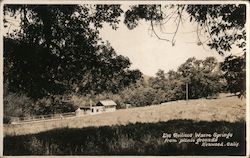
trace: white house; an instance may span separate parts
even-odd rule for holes
[[[95,105],[90,104],[90,105],[79,106],[77,110],[74,112],[76,112],[76,116],[82,116],[80,115],[90,114],[92,115],[105,112],[112,112],[116,110],[116,108],[117,104],[112,100],[104,100],[100,101]]]
[[[112,100],[103,100],[99,101],[96,105],[96,106],[103,107],[104,107],[104,111],[107,112],[112,112],[116,110],[116,108],[117,104]]]

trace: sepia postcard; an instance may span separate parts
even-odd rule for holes
[[[1,113],[0,156],[59,156],[132,156],[230,156],[249,157],[249,79],[249,2],[245,1],[104,1],[48,1],[2,0],[1,5],[1,36],[0,41],[1,51]]]

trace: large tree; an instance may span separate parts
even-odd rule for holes
[[[222,88],[224,84],[222,77],[222,70],[221,72],[219,62],[213,57],[208,57],[204,60],[199,60],[193,57],[188,59],[185,63],[181,64],[177,70],[177,71],[170,70],[167,74],[163,70],[159,70],[156,74],[156,77],[150,79],[149,85],[155,89],[159,91],[163,91],[166,93],[166,97],[167,101],[172,100],[176,100],[185,99],[186,95],[186,86],[188,83],[188,90],[189,98],[195,99],[205,97],[210,97],[215,95],[222,91]]]
[[[184,63],[179,67],[177,72],[180,73],[181,78],[180,79],[183,83],[182,87],[185,87],[185,83],[189,85],[189,89],[188,93],[190,98],[194,98],[207,97],[212,96],[220,92],[221,92],[222,88],[223,85],[221,80],[222,74],[222,73],[219,67],[219,63],[217,61],[214,57],[208,57],[204,60],[198,60],[194,58],[190,58]]]
[[[107,91],[116,93],[119,89],[129,85],[141,77],[141,73],[138,70],[134,71],[129,71],[130,63],[129,59],[121,55],[117,55],[115,51],[108,42],[103,42],[99,35],[99,30],[105,22],[109,23],[113,29],[117,29],[116,25],[119,21],[118,17],[121,16],[122,11],[119,5],[5,5],[4,8],[5,17],[4,21],[7,28],[11,26],[10,20],[6,17],[14,17],[20,14],[20,29],[8,33],[4,40],[5,81],[8,85],[8,89],[13,92],[23,92],[34,98],[42,97],[47,95],[60,94],[70,91],[82,93],[99,93]]]

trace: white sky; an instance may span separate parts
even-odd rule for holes
[[[122,22],[119,26],[121,27],[117,30],[112,30],[112,27],[106,26],[99,32],[103,40],[108,40],[117,53],[128,57],[132,63],[131,68],[134,69],[138,69],[144,73],[145,75],[154,76],[156,72],[160,69],[164,70],[166,72],[171,69],[175,70],[190,57],[195,57],[198,59],[204,59],[207,57],[212,56],[216,57],[221,62],[224,58],[215,51],[205,46],[198,46],[197,43],[198,40],[195,32],[189,33],[196,29],[196,25],[193,25],[189,23],[185,23],[188,25],[181,26],[176,36],[176,42],[175,46],[168,42],[163,40],[159,40],[156,36],[149,31],[150,25],[146,22],[142,21],[135,29],[129,30]],[[161,36],[161,32],[157,33]],[[233,50],[236,52],[238,50]]]
[[[194,57],[198,59],[205,59],[206,57],[213,56],[219,61],[223,61],[224,57],[230,54],[237,54],[242,50],[235,48],[230,52],[224,56],[219,55],[215,50],[211,50],[206,44],[198,46],[197,44],[198,40],[196,32],[197,28],[197,24],[195,22],[190,24],[189,20],[188,15],[184,14],[184,19],[186,19],[180,26],[176,36],[176,42],[174,46],[169,42],[163,40],[159,40],[150,30],[150,23],[143,20],[139,21],[139,25],[133,30],[129,30],[123,23],[123,19],[121,17],[121,22],[119,25],[119,29],[113,30],[110,26],[106,25],[104,27],[100,32],[100,36],[105,40],[108,40],[119,55],[120,54],[129,57],[132,63],[131,68],[134,69],[138,69],[146,75],[155,76],[155,74],[160,68],[166,72],[170,70],[175,70],[190,57]],[[176,24],[171,20],[164,26],[164,32],[174,32],[176,28]],[[161,33],[158,26],[157,34],[162,37],[169,39],[172,39],[173,34],[165,34]],[[125,10],[128,9],[128,6],[124,5],[121,7]],[[203,40],[207,39],[204,36]]]

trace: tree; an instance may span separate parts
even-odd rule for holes
[[[76,92],[86,93],[94,89],[96,93],[101,93],[103,90],[115,92],[122,87],[116,86],[117,84],[125,86],[134,80],[129,81],[129,75],[140,78],[140,73],[136,72],[132,72],[128,69],[130,64],[129,60],[124,57],[115,55],[115,52],[109,44],[101,41],[99,34],[99,30],[105,22],[109,23],[113,29],[117,29],[119,18],[123,12],[119,5],[4,5],[4,14],[14,17],[19,12],[21,20],[21,29],[9,34],[5,39],[5,47],[9,46],[9,52],[4,51],[4,62],[8,64],[6,67],[5,81],[8,85],[9,91],[23,91],[34,97],[39,97],[56,93],[58,94],[73,90]],[[207,45],[222,55],[231,50],[233,45],[235,45],[242,49],[243,54],[246,52],[246,33],[245,29],[246,17],[246,5],[242,4],[225,4],[221,5],[132,5],[125,13],[124,23],[131,29],[135,28],[139,24],[139,20],[145,20],[150,22],[152,33],[161,40],[164,40],[174,45],[180,24],[189,21],[197,26],[196,30],[198,45]],[[176,24],[176,28],[173,33],[170,33],[170,38],[164,38],[160,35],[158,30],[171,20]],[[7,28],[13,25],[7,18],[4,18],[4,23]],[[110,64],[115,73],[110,75]],[[196,65],[202,64],[201,61],[196,61]],[[185,15],[188,15],[188,20],[185,20]],[[244,54],[242,59],[246,60]],[[20,52],[25,53],[22,56]],[[32,72],[29,70],[35,68]],[[14,43],[13,48],[10,46]],[[34,63],[39,63],[42,61],[39,65]],[[164,31],[159,32],[164,34]]]
[[[5,97],[4,100],[4,111],[5,117],[24,117],[29,116],[31,115],[33,111],[32,106],[32,100],[30,98],[23,94],[17,94],[11,93]]]
[[[132,71],[128,69],[131,63],[128,58],[118,55],[108,42],[103,42],[99,35],[99,30],[105,22],[109,23],[113,29],[117,29],[118,18],[123,11],[120,9],[120,5],[4,5],[4,13],[14,17],[20,13],[20,30],[15,30],[15,32],[9,32],[4,39],[4,60],[6,69],[5,74],[5,83],[8,83],[8,89],[12,92],[22,92],[33,98],[39,98],[52,95],[61,94],[74,91],[74,92],[85,94],[93,91],[97,94],[106,91],[110,91],[115,93],[121,88],[135,82],[137,79],[141,78],[141,74],[138,70]],[[11,23],[7,18],[4,18],[5,26]],[[132,77],[129,81],[127,77]]]
[[[154,103],[159,103],[176,100],[180,100],[185,99],[186,95],[186,85],[187,83],[189,86],[188,94],[189,92],[189,98],[195,99],[205,97],[207,98],[216,95],[223,90],[224,83],[223,79],[223,75],[218,62],[214,57],[208,57],[204,60],[198,60],[193,57],[188,59],[185,63],[181,64],[177,70],[177,71],[170,70],[170,71],[166,73],[162,70],[160,70],[156,73],[156,77],[152,77],[149,81],[148,87],[153,88],[156,94],[155,98]]]
[[[159,5],[152,4],[148,5],[132,5],[125,13],[125,18],[124,22],[129,29],[133,29],[139,24],[139,20],[145,20],[151,23],[151,29],[155,36],[160,39],[169,42],[173,45],[175,44],[176,35],[177,35],[180,24],[184,24],[187,20],[185,18],[187,14],[190,22],[195,21],[197,26],[196,34],[197,34],[198,45],[206,44],[212,49],[216,49],[219,54],[223,54],[227,51],[229,51],[232,49],[232,45],[235,44],[239,47],[245,52],[246,42],[245,44],[246,36],[245,26],[246,20],[246,4],[233,5],[235,4],[213,5]],[[160,34],[156,32],[158,26],[160,29],[160,33],[164,34],[163,27],[169,22],[173,22],[176,24],[176,28],[174,32],[170,33],[170,38],[162,38]],[[202,35],[205,39],[203,41],[201,38]]]
[[[150,86],[155,89],[166,91],[167,81],[166,75],[164,71],[162,70],[158,70],[157,74],[156,72],[156,77],[154,78],[150,78],[149,83]]]
[[[155,100],[158,95],[156,90],[151,87],[147,86],[143,86],[141,85],[137,87],[136,88],[136,84],[135,87],[130,87],[130,89],[126,89],[120,93],[124,102],[127,103],[131,104],[133,106],[144,106],[151,105],[153,104]]]
[[[239,96],[243,95],[244,97],[246,94],[246,64],[245,57],[240,56],[240,57],[232,55],[226,57],[225,61],[221,63],[221,68],[224,73],[224,76],[227,82],[227,84],[226,89],[230,92],[236,94],[240,95]]]
[[[177,71],[181,76],[181,80],[185,83],[183,86],[183,91],[185,88],[185,84],[189,84],[189,96],[190,98],[194,98],[207,97],[212,96],[218,93],[222,90],[222,84],[220,80],[221,80],[222,74],[220,69],[219,68],[219,64],[215,58],[213,57],[208,57],[204,60],[198,60],[194,58],[190,58],[183,64],[179,67]]]
[[[168,87],[167,92],[168,90],[168,101],[176,100],[180,100],[185,98],[185,89],[184,85],[186,84],[182,78],[183,78],[179,72],[177,71],[176,71],[171,70],[167,72],[167,77],[168,81],[167,82],[168,86],[166,87]]]

